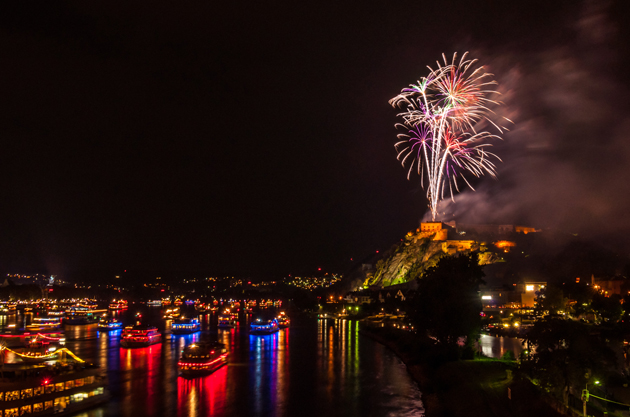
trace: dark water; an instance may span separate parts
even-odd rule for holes
[[[522,340],[515,337],[503,337],[488,335],[481,335],[478,345],[479,350],[487,357],[496,358],[501,358],[510,349],[514,354],[517,358],[525,349],[522,343]]]
[[[404,365],[392,352],[358,333],[358,321],[337,322],[307,318],[293,318],[290,328],[269,336],[249,336],[247,317],[242,317],[237,328],[228,330],[216,329],[216,317],[210,314],[200,315],[204,331],[193,335],[175,336],[166,331],[163,343],[144,348],[127,349],[119,347],[120,331],[98,332],[95,325],[66,327],[66,336],[69,340],[66,345],[79,356],[107,369],[112,397],[108,404],[78,415],[84,417],[121,416],[319,416],[424,416],[420,392],[409,376]],[[200,339],[224,342],[230,351],[229,364],[210,375],[193,379],[179,378],[176,364],[184,346]],[[160,319],[161,308],[143,308],[144,319],[164,330],[170,322]],[[126,324],[132,323],[136,308],[119,314]]]

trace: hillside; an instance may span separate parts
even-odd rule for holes
[[[485,265],[486,281],[489,285],[510,285],[524,281],[542,281],[559,285],[565,282],[571,282],[580,277],[584,279],[620,276],[627,276],[630,269],[628,257],[616,251],[583,238],[551,230],[539,231],[535,233],[521,233],[514,231],[499,233],[482,233],[470,231],[464,233],[445,227],[437,234],[418,229],[407,234],[401,241],[386,251],[376,263],[374,270],[366,274],[363,286],[387,287],[393,285],[409,283],[423,275],[426,270],[437,263],[442,257],[461,252],[479,251],[480,264]]]
[[[408,233],[400,244],[394,245],[390,250],[385,253],[383,258],[377,262],[375,271],[372,275],[368,274],[367,278],[364,285],[371,286],[379,286],[384,287],[409,282],[421,276],[427,268],[435,265],[441,257],[445,255],[442,249],[442,242],[432,240],[428,237],[423,237],[423,233]]]

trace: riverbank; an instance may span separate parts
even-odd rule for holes
[[[411,333],[394,329],[363,327],[360,333],[386,346],[396,353],[406,365],[411,376],[418,384],[423,395],[423,401],[427,417],[466,416],[529,417],[533,416],[550,417],[558,417],[562,416],[551,407],[528,380],[520,377],[513,362],[488,359],[464,360],[453,360],[453,352],[446,352],[442,349],[437,349],[428,339],[424,340]]]

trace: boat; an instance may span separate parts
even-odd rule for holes
[[[123,325],[123,323],[115,318],[111,317],[104,316],[99,320],[98,325],[98,329],[106,331],[122,329]]]
[[[125,300],[113,300],[111,304],[110,302],[109,309],[112,310],[120,310],[127,309],[128,307],[128,302]]]
[[[63,307],[56,305],[54,305],[48,310],[47,315],[49,317],[54,317],[52,316],[58,317],[62,317],[64,316],[66,311]]]
[[[195,310],[200,313],[205,313],[209,312],[211,307],[208,304],[204,303],[199,303],[195,305]]]
[[[225,311],[218,316],[218,327],[221,328],[232,328],[236,326],[237,322],[237,315],[233,313],[228,309],[225,310]]]
[[[66,339],[64,333],[43,333],[39,332],[33,336],[28,337],[27,343],[32,346],[36,346],[41,343],[42,344],[50,346],[61,347],[65,346]]]
[[[171,334],[189,334],[194,333],[200,331],[201,326],[199,320],[194,318],[193,319],[189,318],[182,318],[174,320],[171,324]]]
[[[290,320],[288,316],[283,312],[281,312],[277,318],[278,324],[281,329],[286,328],[288,328],[290,325]]]
[[[22,362],[31,363],[40,363],[65,357],[64,355],[70,351],[66,348],[58,348],[54,346],[49,346],[42,345],[35,347],[30,345],[26,347],[20,347],[12,349],[11,352],[20,358]]]
[[[67,325],[81,325],[90,324],[98,322],[100,314],[105,312],[108,310],[98,310],[91,307],[85,306],[74,306],[67,310],[66,309],[66,314],[62,324]]]
[[[183,376],[192,376],[208,374],[215,371],[227,363],[229,354],[224,345],[219,343],[198,342],[187,346],[184,350],[178,364],[179,370]]]
[[[124,327],[121,337],[121,346],[126,348],[143,347],[149,346],[154,344],[161,343],[162,336],[156,327],[142,324],[135,324],[137,325]]]
[[[64,347],[66,339],[63,334],[24,334],[17,337],[17,345],[12,345],[13,350],[9,349],[24,362],[38,363],[57,358],[62,354],[61,358],[65,358],[64,354],[69,351]],[[7,343],[4,348],[8,348]]]
[[[56,329],[61,327],[61,317],[36,317],[32,319],[31,324],[25,326],[25,329],[30,331],[41,330]]]
[[[162,306],[162,300],[151,300],[147,302],[148,307],[149,306]]]
[[[14,361],[3,364],[2,371],[3,377],[0,381],[0,410],[3,410],[3,416],[17,416],[34,414],[40,416],[54,415],[59,416],[74,414],[105,402],[109,399],[109,393],[106,388],[107,380],[105,373],[98,367],[87,363],[65,348],[59,350],[45,356],[44,360],[36,361],[30,360],[34,355],[5,348],[14,353]]]
[[[96,310],[98,307],[98,305],[96,301],[92,300],[82,300],[84,301],[80,301],[76,306],[79,307],[83,307],[89,310]]]
[[[166,319],[175,319],[179,317],[180,315],[180,308],[178,307],[174,307],[176,308],[171,308],[164,311],[163,318]]]
[[[255,322],[250,324],[250,334],[255,335],[266,335],[278,332],[280,328],[277,319],[275,318],[271,320],[265,320],[258,318]]]

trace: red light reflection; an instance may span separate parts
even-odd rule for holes
[[[120,349],[120,366],[122,373],[130,373],[130,378],[123,383],[124,387],[124,392],[130,393],[135,392],[143,392],[144,396],[143,401],[123,401],[124,415],[154,415],[157,411],[158,404],[160,400],[161,391],[159,373],[161,361],[162,345],[157,344],[148,347],[128,349],[124,348]]]
[[[224,415],[227,395],[226,390],[228,366],[223,366],[212,374],[205,376],[190,379],[179,377],[177,382],[178,386],[178,407],[177,405],[178,416],[219,416]]]

